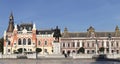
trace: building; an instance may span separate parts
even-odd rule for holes
[[[9,18],[9,24],[7,29],[4,33],[4,54],[12,54],[16,52],[20,52],[18,51],[22,50],[21,53],[26,53],[33,52],[31,53],[35,52],[36,48],[41,48],[42,50],[41,54],[52,54],[53,52],[53,48],[54,36],[53,38],[54,31],[51,29],[38,30],[36,29],[36,25],[32,23],[23,23],[16,25],[14,25],[14,18],[12,12]]]
[[[14,18],[12,12],[9,18],[9,24],[7,29],[4,33],[4,54],[13,54],[17,52],[26,53],[32,53],[36,52],[36,48],[41,48],[42,50],[43,51],[39,53],[42,54],[59,54],[56,52],[67,53],[78,53],[78,50],[82,48],[84,48],[85,51],[83,52],[86,54],[97,54],[102,52],[100,50],[101,48],[105,48],[104,49],[102,53],[107,54],[112,54],[114,53],[119,54],[120,52],[120,32],[118,26],[116,26],[115,31],[111,32],[99,32],[95,31],[95,30],[91,25],[87,30],[87,32],[69,32],[67,28],[65,28],[63,34],[62,32],[62,37],[58,38],[58,39],[53,37],[54,33],[55,33],[54,29],[45,29],[41,30],[36,29],[36,25],[32,23],[23,23],[16,25],[14,25]],[[57,26],[56,29],[59,31],[56,31],[57,33],[61,31],[59,30]],[[60,33],[55,35],[61,35],[60,34]]]
[[[119,54],[120,52],[120,32],[118,27],[117,25],[114,32],[96,32],[94,28],[91,26],[87,29],[87,32],[75,32],[77,33],[73,32],[69,32],[67,28],[65,28],[63,34],[62,32],[61,45],[61,52],[64,53],[77,53],[80,48],[83,47],[85,51],[83,52],[86,54],[97,54],[102,52],[98,51],[101,49],[99,48],[104,48],[104,52],[102,53],[106,54],[110,54],[114,53]]]

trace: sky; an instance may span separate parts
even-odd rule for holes
[[[89,27],[92,26],[94,27],[96,32],[101,31],[99,32],[106,31],[115,31],[115,28],[117,24],[120,28],[120,0],[0,0],[0,33],[0,37],[2,37],[5,30],[7,30],[8,25],[9,21],[9,17],[11,12],[13,12],[14,18],[14,23],[17,24],[23,23],[27,23],[31,22],[36,24],[37,29],[46,29],[55,28],[56,26],[60,26],[59,27],[63,33],[65,27],[67,27],[69,32],[86,32]]]

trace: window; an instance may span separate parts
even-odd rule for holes
[[[10,49],[8,49],[8,52],[10,52]]]
[[[23,45],[26,45],[26,39],[24,37],[23,41]]]
[[[72,45],[72,47],[75,47],[75,42],[73,42]]]
[[[68,43],[68,47],[70,47],[70,43]]]
[[[80,47],[80,42],[77,42],[77,47]]]
[[[32,49],[29,50],[32,51]]]
[[[88,48],[89,47],[89,43],[87,43]]]
[[[43,51],[47,53],[47,49],[43,49],[45,50]]]
[[[102,41],[102,47],[104,47],[104,41]]]
[[[63,43],[63,47],[65,47],[65,43]]]
[[[82,42],[82,47],[84,47],[84,42]]]
[[[114,42],[112,40],[111,44],[112,48],[114,46]]]
[[[119,45],[117,41],[116,44],[117,48]]]
[[[21,45],[21,39],[18,39],[18,45]]]
[[[107,47],[109,47],[109,42],[107,40]]]
[[[20,30],[24,29],[22,28],[21,26]]]
[[[45,45],[47,45],[47,41],[45,41]]]
[[[38,45],[42,44],[40,43],[42,42],[38,41]]]
[[[16,45],[16,43],[13,44]]]
[[[10,45],[10,41],[8,41],[8,45]]]
[[[31,39],[29,37],[28,41],[28,45],[31,45]]]
[[[31,27],[29,27],[29,32],[31,29]]]
[[[92,47],[94,47],[94,41],[92,44]]]

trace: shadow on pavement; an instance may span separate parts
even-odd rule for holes
[[[93,59],[95,59],[97,61],[111,61],[120,62],[120,59],[111,59],[107,58],[107,55],[105,54],[99,54],[101,55],[94,56]]]

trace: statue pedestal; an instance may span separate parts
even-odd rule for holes
[[[60,42],[53,42],[53,54],[60,54]]]

